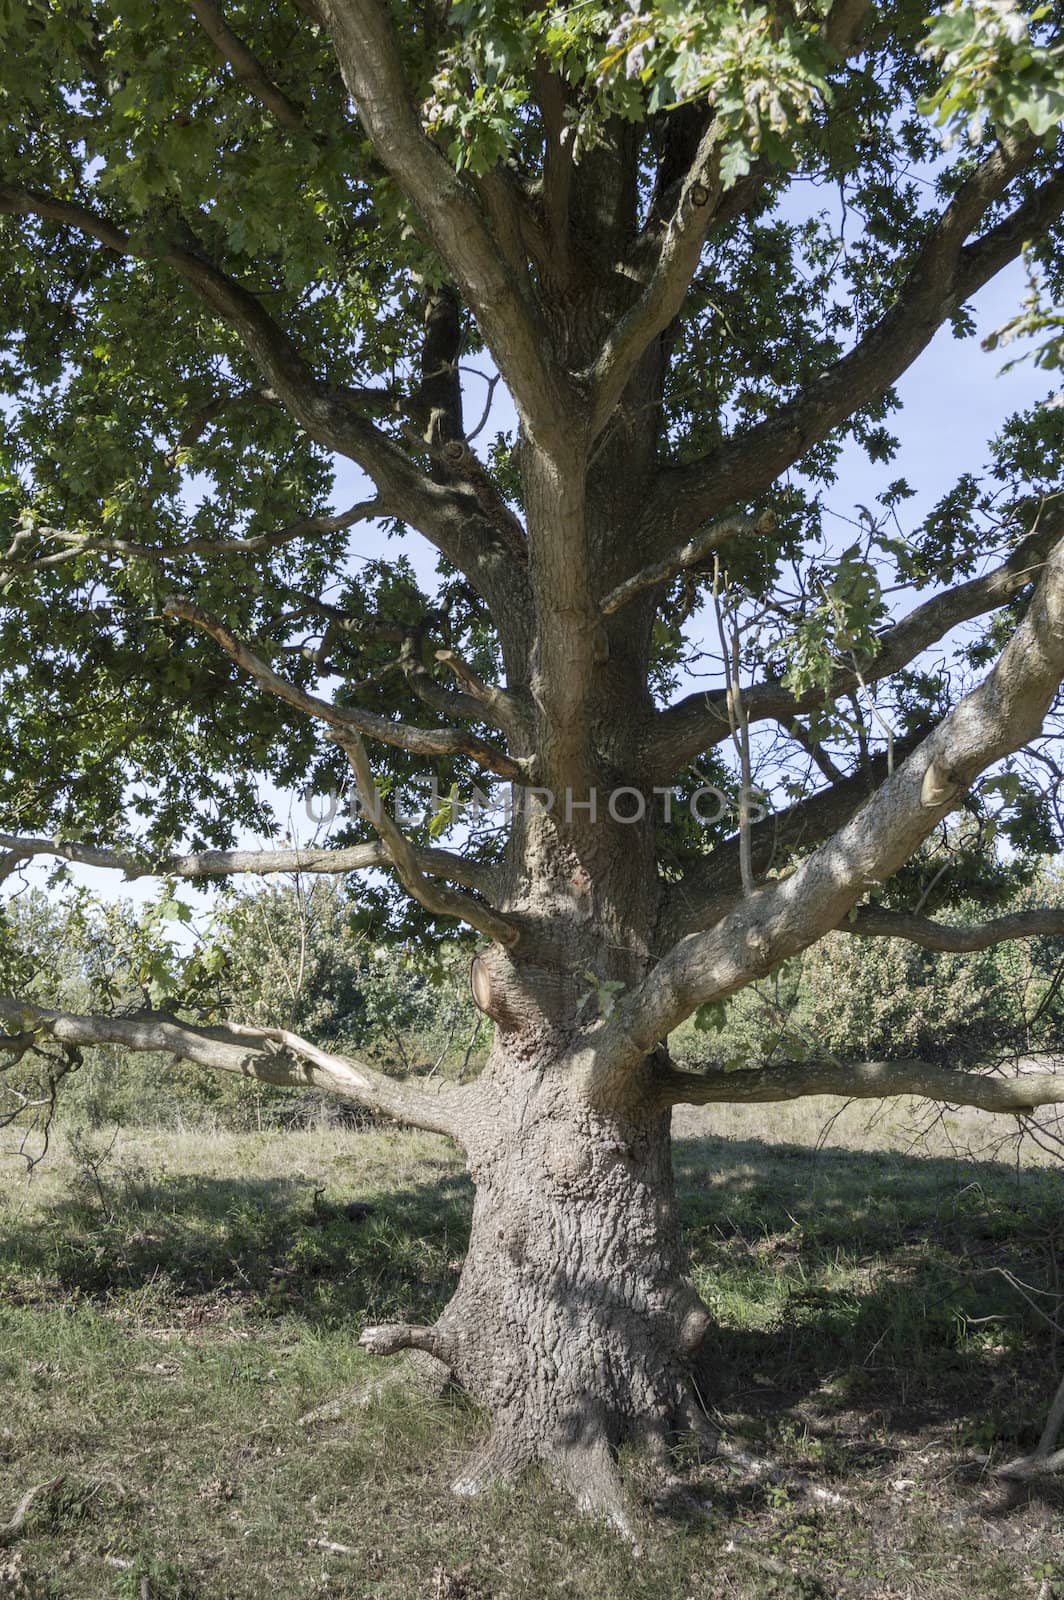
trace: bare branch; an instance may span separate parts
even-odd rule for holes
[[[604,615],[613,615],[641,593],[668,581],[682,572],[698,565],[724,544],[736,538],[770,534],[776,530],[777,520],[773,513],[767,512],[756,519],[748,517],[732,517],[716,523],[696,538],[686,542],[661,560],[643,568],[608,593],[601,602]]]
[[[314,1087],[338,1094],[410,1125],[447,1134],[461,1142],[463,1123],[468,1113],[469,1090],[439,1081],[404,1080],[386,1076],[357,1059],[328,1053],[283,1029],[247,1027],[231,1024],[203,1028],[180,1020],[165,1012],[142,1012],[132,1016],[82,1015],[41,1007],[11,996],[0,996],[0,1020],[66,1046],[88,1047],[111,1044],[130,1050],[157,1052],[285,1087]]]
[[[150,877],[194,880],[249,874],[261,876],[301,873],[336,875],[371,869],[390,869],[394,863],[381,842],[334,848],[296,848],[273,850],[208,850],[153,859],[129,852],[59,840],[0,834],[0,882],[23,862],[41,855],[97,868],[120,871],[126,880]],[[488,896],[494,891],[495,874],[490,865],[463,858],[444,849],[418,847],[415,852],[420,872],[446,879]]]
[[[1057,497],[1041,506],[1032,531],[1018,544],[1006,561],[983,576],[958,584],[926,601],[880,635],[875,655],[866,661],[839,669],[826,689],[812,688],[797,696],[778,683],[754,684],[744,692],[745,705],[749,721],[776,720],[789,727],[797,716],[834,701],[858,687],[879,681],[901,670],[957,626],[1008,603],[1038,577],[1048,553],[1064,529],[1064,503]],[[686,697],[657,715],[649,737],[647,762],[656,780],[673,775],[697,754],[729,737],[726,693],[698,693]]]
[[[962,187],[934,227],[890,308],[849,353],[766,420],[736,435],[707,457],[666,471],[648,509],[648,522],[673,539],[699,527],[729,505],[758,495],[818,441],[894,382],[927,346],[945,320],[1023,250],[1023,244],[1064,213],[1064,170],[1058,171],[1000,223],[966,246],[964,241],[1029,160],[1037,145],[1029,141],[997,148]]]
[[[283,128],[301,131],[305,126],[304,118],[299,110],[271,79],[262,64],[241,38],[229,28],[220,7],[211,0],[189,0],[190,8],[218,51],[252,92],[267,108]]]
[[[1064,937],[1064,910],[1045,907],[1007,914],[976,924],[949,924],[908,912],[888,910],[878,907],[858,907],[839,925],[838,931],[863,938],[901,938],[931,950],[959,953],[979,951],[1006,941],[1039,937]]]
[[[242,670],[248,673],[261,688],[300,711],[341,732],[352,731],[428,758],[466,754],[482,769],[512,780],[524,777],[525,765],[475,737],[456,729],[422,729],[355,708],[340,706],[305,691],[283,678],[254,653],[218,619],[184,597],[171,597],[164,606],[164,614],[191,622],[210,635]]]
[[[918,1058],[855,1063],[821,1062],[782,1063],[734,1071],[714,1068],[705,1073],[671,1071],[658,1078],[663,1104],[753,1103],[787,1101],[817,1094],[859,1099],[910,1095],[954,1105],[967,1105],[993,1113],[1022,1114],[1042,1105],[1064,1103],[1064,1073],[1043,1074],[1023,1073],[1010,1077],[950,1069]]]

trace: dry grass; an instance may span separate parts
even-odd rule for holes
[[[0,1595],[62,1600],[149,1595],[159,1600],[343,1597],[347,1600],[675,1600],[795,1594],[960,1600],[1064,1593],[1064,1552],[1055,1487],[1011,1495],[991,1484],[986,1464],[1031,1446],[1054,1378],[1054,1336],[1002,1273],[1015,1273],[1051,1309],[1062,1213],[1057,1172],[878,1150],[812,1149],[808,1107],[800,1144],[764,1144],[799,1124],[762,1107],[745,1132],[734,1111],[698,1113],[719,1136],[693,1138],[694,1117],[681,1125],[676,1169],[695,1276],[717,1319],[700,1379],[710,1410],[794,1474],[845,1497],[833,1505],[785,1485],[757,1484],[715,1463],[681,1460],[695,1502],[636,1475],[653,1509],[639,1554],[580,1520],[537,1478],[478,1504],[455,1503],[446,1485],[483,1433],[483,1420],[460,1400],[430,1403],[402,1389],[339,1421],[301,1429],[296,1419],[375,1369],[356,1347],[365,1321],[432,1316],[450,1292],[463,1250],[471,1191],[446,1144],[430,1137],[387,1132],[219,1135],[127,1133],[64,1144],[28,1186],[10,1168],[0,1200],[0,1522],[28,1485],[65,1472],[64,1486],[35,1507],[24,1536],[0,1557]],[[832,1137],[857,1138],[856,1124],[838,1121]],[[353,1198],[376,1206],[368,1217],[348,1214]]]

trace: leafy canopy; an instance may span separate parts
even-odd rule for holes
[[[378,434],[428,467],[417,424],[426,292],[447,277],[422,225],[373,152],[341,83],[330,38],[309,7],[244,0],[225,11],[288,109],[279,120],[178,0],[0,0],[0,392],[0,507],[11,541],[0,615],[0,686],[9,710],[0,811],[18,830],[164,850],[176,844],[224,846],[267,820],[259,780],[290,790],[341,784],[345,766],[308,721],[259,693],[204,639],[163,619],[168,593],[191,592],[301,687],[319,684],[383,717],[433,720],[396,666],[396,629],[416,632],[423,665],[442,682],[434,649],[455,650],[488,680],[500,676],[499,644],[482,599],[445,560],[429,594],[406,561],[368,552],[361,529],[314,527],[281,543],[216,551],[326,514],[334,499],[335,455],[281,404],[242,333],[169,265],[176,250],[209,262],[254,299],[319,382],[341,397],[371,388]],[[710,109],[724,187],[760,175],[760,195],[710,236],[675,328],[659,446],[662,461],[683,465],[777,413],[844,355],[890,307],[934,221],[997,137],[1040,139],[1019,183],[1028,190],[1052,170],[1064,92],[1064,56],[1049,5],[1025,11],[1011,0],[951,0],[928,18],[926,0],[876,5],[849,59],[833,40],[829,0],[786,6],[689,0],[531,8],[512,0],[416,5],[391,5],[422,124],[471,183],[508,169],[532,195],[545,170],[544,77],[563,84],[561,144],[582,171],[628,136],[639,146],[637,216],[647,219],[683,112]],[[985,471],[974,468],[921,523],[907,522],[908,480],[891,476],[841,546],[827,512],[842,447],[854,439],[877,466],[895,457],[890,383],[819,440],[749,511],[772,510],[779,536],[730,554],[724,609],[743,629],[743,665],[801,694],[874,645],[899,583],[918,591],[974,573],[990,542],[1008,539],[1008,512],[1056,488],[1064,445],[1060,412],[1040,408],[1007,424]],[[649,676],[658,698],[672,697],[701,658],[712,572],[682,575],[664,596]],[[1015,786],[975,796],[1015,845],[1052,847],[1056,831],[1039,775],[1018,765]],[[459,793],[482,775],[461,751],[435,764],[390,747],[373,755],[383,786],[412,800]],[[942,708],[941,680],[917,669],[898,678],[879,714],[905,736]],[[17,189],[85,209],[128,237],[123,253],[63,218],[25,212],[10,197]],[[517,439],[493,420],[482,453],[510,509],[522,513]],[[492,374],[477,326],[463,307],[461,369],[469,421]],[[868,712],[836,702],[809,725],[846,757]],[[1059,233],[1051,227],[1030,248],[1049,305],[1064,301]],[[660,836],[666,870],[705,847],[677,821]],[[764,752],[763,782],[799,787],[795,753]],[[678,783],[735,782],[713,752],[694,759]],[[953,659],[956,682],[984,664],[980,640]],[[419,843],[442,830],[428,815],[409,829]],[[959,338],[973,329],[963,306],[952,315]],[[389,890],[369,891],[372,912],[391,904]],[[490,830],[478,846],[488,858],[499,848]]]

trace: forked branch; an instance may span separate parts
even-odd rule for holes
[[[393,396],[379,389],[355,389],[321,383],[297,345],[254,294],[218,267],[187,228],[171,229],[154,239],[142,235],[135,243],[125,231],[93,208],[22,186],[3,182],[0,176],[0,214],[33,216],[76,230],[120,255],[159,260],[172,268],[203,304],[233,327],[277,398],[312,440],[360,464],[387,500],[389,512],[411,525],[465,573],[492,606],[511,602],[510,575],[501,576],[491,558],[491,544],[483,537],[488,525],[471,508],[468,499],[447,485],[433,483],[400,445],[371,420],[371,413],[394,408]]]
[[[1006,560],[982,576],[957,584],[925,601],[879,635],[874,655],[856,665],[840,666],[826,688],[814,687],[797,695],[777,682],[753,684],[745,691],[744,702],[749,722],[775,720],[789,726],[797,716],[834,702],[859,686],[878,682],[909,665],[954,628],[1011,602],[1039,577],[1047,557],[1064,530],[1064,503],[1056,496],[1042,503],[1030,533],[1018,543]],[[726,693],[695,693],[659,713],[648,740],[648,763],[656,781],[664,781],[702,751],[724,741],[730,732]]]
[[[351,766],[364,814],[377,833],[404,886],[417,901],[434,914],[456,917],[507,948],[517,943],[519,932],[516,926],[491,908],[458,891],[450,890],[427,879],[421,869],[417,852],[383,804],[383,799],[374,780],[363,741],[352,727],[334,733],[334,738],[344,751]]]
[[[770,417],[734,436],[710,455],[667,471],[647,510],[649,526],[662,526],[672,539],[692,531],[736,501],[748,500],[763,491],[817,442],[895,381],[928,345],[943,322],[1021,252],[1026,241],[1039,235],[1064,212],[1064,168],[1048,179],[1003,220],[967,245],[965,241],[1028,163],[1037,146],[1031,141],[998,147],[966,181],[933,228],[892,306],[844,357]]]
[[[406,79],[393,23],[380,0],[320,0],[320,10],[333,39],[343,77],[377,156],[422,217],[436,247],[470,305],[529,432],[545,443],[564,436],[577,419],[576,396],[550,353],[551,346],[526,284],[516,277],[500,249],[471,190],[422,129]]]

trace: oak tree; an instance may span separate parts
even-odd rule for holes
[[[693,1013],[710,1026],[729,997],[832,931],[953,950],[1064,932],[1060,908],[996,915],[1001,899],[1057,841],[1052,718],[1064,672],[1064,521],[1058,500],[1064,413],[1047,405],[1012,420],[926,518],[909,517],[904,459],[849,528],[828,513],[841,451],[892,462],[895,385],[943,326],[971,338],[973,298],[1025,250],[1048,304],[1060,303],[1062,54],[1048,5],[1026,13],[1010,0],[884,0],[623,0],[553,8],[508,0],[0,0],[3,515],[0,651],[6,726],[0,780],[5,871],[43,856],[180,881],[295,870],[369,876],[364,902],[379,926],[423,941],[475,934],[474,991],[495,1032],[488,1064],[472,1084],[390,1076],[283,1029],[207,1018],[172,994],[159,1007],[78,1015],[13,993],[0,1001],[6,1057],[60,1072],[98,1042],[157,1052],[281,1084],[319,1084],[462,1145],[477,1188],[469,1251],[455,1295],[434,1326],[367,1329],[362,1343],[447,1373],[492,1413],[490,1441],[456,1486],[466,1493],[538,1459],[560,1473],[582,1505],[624,1518],[614,1450],[626,1438],[663,1453],[679,1433],[712,1434],[689,1376],[711,1319],[685,1277],[670,1180],[669,1111],[679,1102],[912,1093],[1014,1113],[1064,1098],[1060,1076],[957,1072],[936,1063],[803,1060],[692,1074],[670,1064],[668,1035]],[[240,839],[267,825],[260,780],[282,789],[348,790],[359,803],[320,846],[247,851]],[[365,558],[368,522],[418,535],[439,557],[431,584],[389,546]],[[350,510],[331,508],[338,461],[368,484]],[[486,817],[461,808],[475,791],[509,799]],[[986,911],[974,924],[949,916],[958,897]]]

